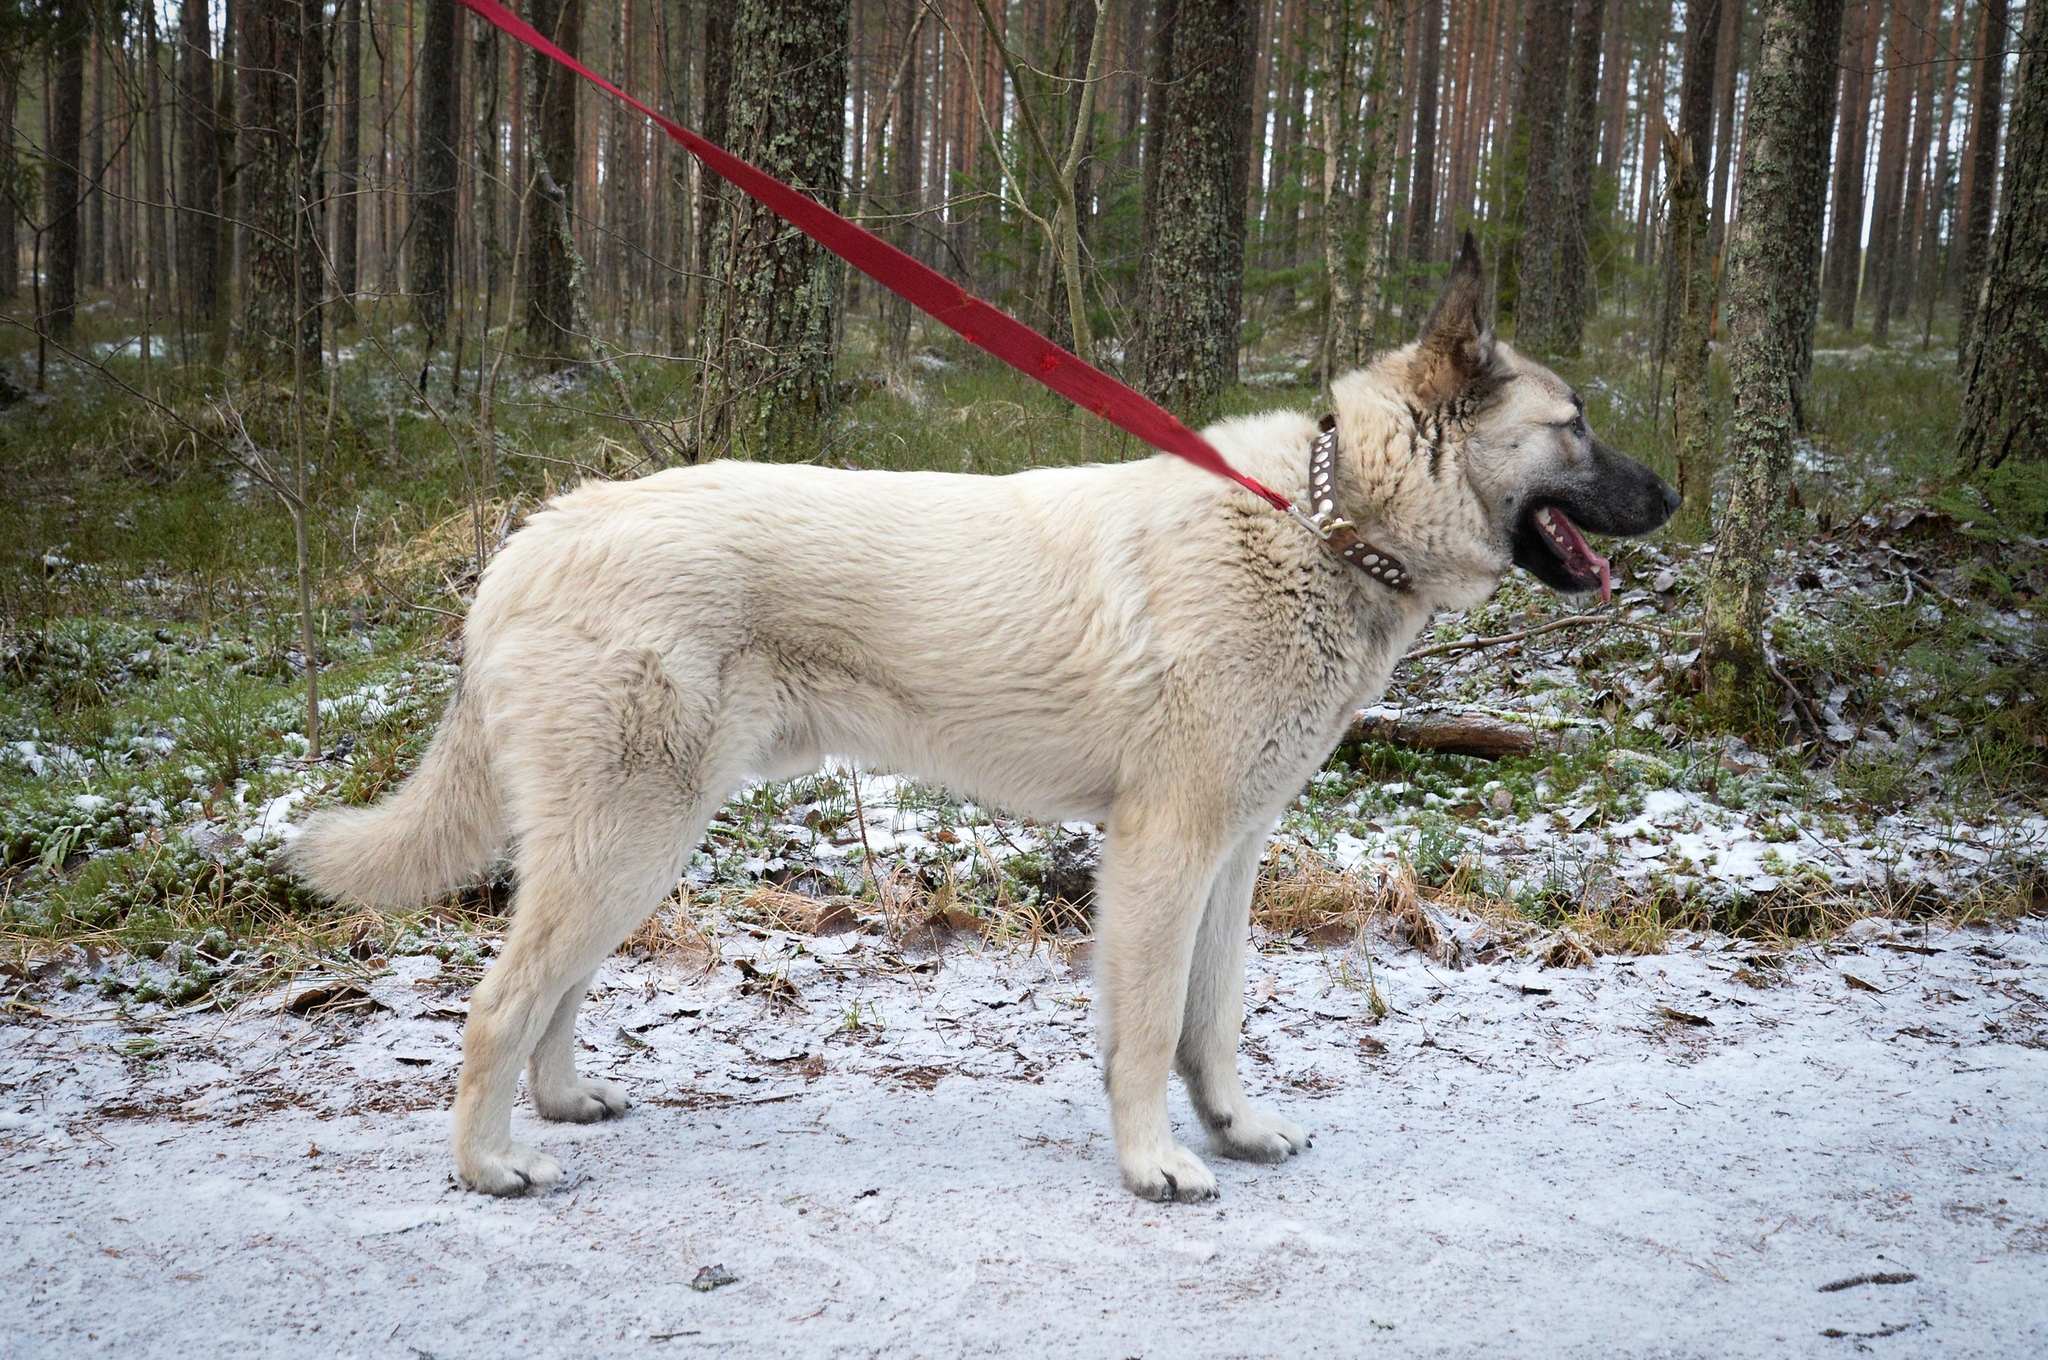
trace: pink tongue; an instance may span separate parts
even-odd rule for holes
[[[1556,524],[1560,527],[1572,553],[1586,565],[1593,567],[1597,572],[1600,584],[1599,595],[1601,603],[1607,603],[1611,598],[1611,568],[1608,559],[1593,551],[1576,526],[1562,511],[1553,509],[1551,513]]]

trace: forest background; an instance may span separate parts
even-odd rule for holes
[[[1651,724],[1614,724],[1613,744],[1734,740],[1879,812],[1933,799],[2037,809],[2048,767],[2039,688],[2048,422],[2048,91],[2042,6],[1991,0],[968,0],[532,0],[521,12],[603,75],[840,210],[1194,420],[1284,403],[1313,410],[1332,376],[1414,336],[1465,230],[1494,268],[1504,333],[1579,382],[1602,434],[1679,482],[1688,508],[1635,566],[1670,647],[1573,656],[1658,680]],[[417,759],[434,704],[360,703],[371,682],[433,690],[476,576],[525,513],[559,486],[732,455],[987,473],[1148,452],[981,357],[708,176],[654,128],[444,0],[190,0],[161,6],[7,0],[0,21],[0,453],[15,511],[0,528],[9,921],[41,937],[107,930],[132,941],[311,911],[258,857],[161,851],[180,824],[246,821],[287,783],[309,797],[373,798]],[[1462,796],[1467,758],[1366,744],[1351,769],[1413,775],[1432,761]],[[1510,786],[1611,779],[1614,766],[1539,752]],[[1843,544],[1879,563],[1847,593],[1799,583]],[[2038,860],[2008,864],[1999,901],[2025,911],[2040,895]],[[1562,622],[1559,602],[1510,591],[1501,624]],[[1666,925],[1694,910],[1682,890],[1623,904]],[[1953,749],[1931,767],[1906,729]],[[1456,882],[1455,854],[1421,876]]]

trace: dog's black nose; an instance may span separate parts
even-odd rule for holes
[[[1663,486],[1663,498],[1667,517],[1679,510],[1683,497],[1677,488],[1666,482]]]

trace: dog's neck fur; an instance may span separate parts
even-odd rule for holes
[[[1410,379],[1415,345],[1382,356],[1334,383],[1332,395],[1339,437],[1338,509],[1363,535],[1400,559],[1408,567],[1416,592],[1435,608],[1468,608],[1488,598],[1510,565],[1506,553],[1479,550],[1497,537],[1464,473],[1464,447],[1474,433],[1474,410],[1455,396],[1423,405]]]

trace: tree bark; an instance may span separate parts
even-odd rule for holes
[[[275,376],[290,372],[296,352],[308,373],[319,370],[322,336],[321,289],[323,272],[311,213],[321,155],[322,107],[321,0],[242,0],[238,10],[240,64],[245,86],[240,133],[243,160],[241,201],[248,228],[247,290],[243,307],[242,352],[254,371]]]
[[[1520,204],[1514,306],[1516,342],[1536,353],[1556,353],[1576,345],[1576,340],[1565,336],[1560,281],[1560,250],[1569,180],[1562,143],[1568,81],[1557,78],[1569,65],[1573,0],[1530,0],[1522,66],[1521,126],[1515,130],[1516,140],[1526,148],[1524,188]]]
[[[1975,341],[1975,326],[1988,259],[2001,131],[2002,89],[2008,22],[2006,0],[1982,0],[1970,139],[1969,188],[1959,217],[1965,224],[1965,242],[1962,254],[1961,311],[1958,327],[1958,369],[1967,372]]]
[[[1831,324],[1847,330],[1854,327],[1862,274],[1867,140],[1876,58],[1882,26],[1878,0],[1858,0],[1845,21],[1844,63],[1840,126],[1834,162],[1834,227],[1826,258],[1824,281],[1825,317]]]
[[[1793,397],[1795,313],[1819,264],[1813,248],[1819,224],[1797,220],[1816,206],[1798,180],[1816,175],[1801,159],[1815,160],[1816,125],[1832,104],[1843,0],[1765,0],[1759,59],[1753,76],[1729,266],[1730,366],[1735,395],[1727,448],[1733,476],[1706,585],[1706,613],[1701,658],[1710,703],[1725,720],[1754,724],[1769,702],[1761,699],[1768,676],[1762,633],[1769,569],[1795,426]]]
[[[345,313],[353,312],[353,299],[358,289],[359,236],[361,177],[361,0],[344,0],[338,19],[342,51],[336,102],[337,139],[334,267],[337,292]]]
[[[2048,3],[2029,3],[2019,43],[2021,56],[2010,117],[2005,180],[1996,233],[1992,241],[1965,384],[1963,416],[1959,447],[1965,467],[1996,467],[2010,460],[2037,464],[2048,460]]]
[[[18,58],[14,52],[0,52],[0,302],[11,301],[17,294],[20,276],[19,243],[17,225],[20,209],[17,199],[15,125],[19,73]]]
[[[719,292],[706,326],[709,443],[739,455],[796,458],[817,452],[831,405],[836,268],[829,254],[766,209],[722,186],[714,270]],[[837,202],[843,187],[842,149],[849,0],[740,0],[734,16],[728,131],[732,152],[826,203]]]
[[[528,76],[531,110],[527,119],[530,184],[527,193],[523,273],[526,285],[525,328],[529,345],[538,355],[557,364],[575,356],[580,349],[575,312],[579,280],[572,226],[577,163],[576,76],[538,53],[529,55]],[[570,56],[579,56],[583,0],[531,0],[530,22]]]
[[[413,171],[408,290],[414,316],[423,331],[423,349],[429,358],[446,325],[451,304],[455,251],[457,155],[457,111],[460,106],[457,72],[456,5],[445,0],[427,3],[418,79],[418,122]]]
[[[1880,345],[1887,343],[1894,302],[1906,176],[1915,61],[1919,32],[1925,26],[1927,0],[1900,0],[1911,7],[1911,13],[1898,7],[1891,10],[1886,48],[1887,76],[1885,84],[1883,126],[1877,176],[1878,198],[1871,228],[1866,284],[1875,298],[1871,340]]]
[[[1710,251],[1718,261],[1725,247],[1727,195],[1734,158],[1734,131],[1743,42],[1746,5],[1742,0],[1723,0],[1721,36],[1718,45],[1716,111],[1716,130],[1714,138],[1713,178],[1710,201]]]
[[[43,173],[44,273],[40,327],[49,338],[62,344],[71,338],[78,297],[80,253],[80,204],[84,54],[89,26],[83,0],[67,0],[54,14],[47,42],[51,76]]]
[[[1435,172],[1443,18],[1443,0],[1425,0],[1420,12],[1420,29],[1416,83],[1416,122],[1409,203],[1406,257],[1411,262],[1426,262],[1432,257],[1434,244],[1436,183]],[[1591,5],[1597,8],[1603,0],[1580,0],[1581,8]]]
[[[732,70],[733,0],[703,0],[701,14],[702,112],[700,125],[707,140],[724,147],[727,136],[727,113]],[[718,283],[711,274],[722,188],[714,176],[698,171],[697,214],[693,271],[684,304],[686,329],[694,349],[703,350],[702,326],[707,300]]]
[[[1601,115],[1599,104],[1604,18],[1608,0],[1577,0],[1573,23],[1572,90],[1564,152],[1567,188],[1560,227],[1558,352],[1569,356],[1578,354],[1586,321],[1592,316],[1597,296],[1590,252],[1591,198],[1598,157]]]
[[[1250,0],[1179,0],[1174,9],[1169,65],[1161,92],[1159,152],[1145,206],[1151,250],[1146,262],[1144,391],[1188,420],[1208,418],[1222,389],[1236,381],[1248,178],[1254,17]]]
[[[207,0],[183,0],[179,71],[182,190],[181,195],[180,274],[192,320],[209,324],[217,312],[219,284],[219,166],[214,119],[214,72]]]

